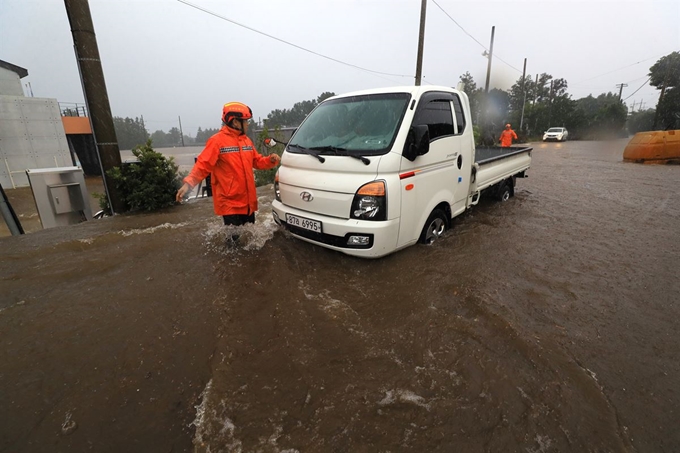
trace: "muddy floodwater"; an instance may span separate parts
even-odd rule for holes
[[[505,203],[485,200],[459,219],[441,241],[432,246],[414,246],[379,260],[359,260],[297,240],[277,228],[270,217],[271,188],[262,189],[257,224],[242,231],[240,248],[225,247],[226,230],[212,213],[211,200],[199,199],[156,214],[128,215],[0,239],[0,451],[5,452],[524,452],[680,452],[680,167],[622,163],[625,140],[606,142],[535,143],[530,178],[519,180],[515,196]]]

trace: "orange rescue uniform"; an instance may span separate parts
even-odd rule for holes
[[[250,139],[239,131],[223,125],[221,130],[209,139],[189,175],[183,180],[193,188],[210,174],[212,187],[214,210],[215,214],[222,216],[229,215],[249,215],[258,210],[258,204],[253,169],[269,169],[275,166],[277,162],[271,162],[269,156],[263,156],[258,153]]]
[[[518,138],[514,130],[510,129],[505,129],[501,134],[500,139],[501,143],[501,147],[509,147],[512,145],[512,141],[513,139],[517,140]]]

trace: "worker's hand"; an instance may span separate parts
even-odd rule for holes
[[[281,159],[279,158],[281,157],[276,154],[272,154],[269,156],[270,162],[271,162],[275,164],[279,164]]]
[[[191,186],[188,185],[190,184],[184,183],[180,188],[177,193],[176,196],[176,201],[181,203],[182,202],[185,195],[191,190]]]

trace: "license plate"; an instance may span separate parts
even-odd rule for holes
[[[313,220],[289,214],[286,214],[286,222],[291,225],[304,229],[320,233],[322,232],[322,223],[318,221]]]

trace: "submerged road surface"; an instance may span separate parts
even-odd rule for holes
[[[270,214],[271,189],[262,191],[257,224],[242,231],[240,248],[225,247],[226,230],[213,214],[209,200],[200,200],[153,215],[120,216],[1,240],[0,286],[0,452],[58,451],[337,452],[381,451],[450,452],[680,451],[680,334],[680,189],[680,168],[622,163],[624,141],[535,144],[530,178],[518,181],[515,197],[504,203],[487,200],[454,222],[454,227],[434,246],[415,246],[377,261],[358,260],[296,240],[274,226]]]

